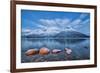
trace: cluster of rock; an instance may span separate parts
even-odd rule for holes
[[[26,55],[29,56],[35,55],[38,54],[42,55],[46,55],[50,53],[55,54],[62,52],[62,50],[58,49],[54,49],[50,51],[48,48],[44,47],[39,50],[37,49],[30,49],[25,52]],[[65,48],[66,55],[67,54],[71,54],[72,52],[72,50],[68,48]]]

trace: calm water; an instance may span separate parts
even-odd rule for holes
[[[54,38],[56,39],[51,38],[47,39],[49,38],[22,38],[22,44],[21,49],[22,47],[21,52],[21,61],[22,63],[29,62],[38,62],[53,61],[62,61],[67,60],[65,61],[70,60],[85,60],[90,58],[90,39],[88,38],[69,39],[64,39],[62,38],[58,39]],[[30,57],[25,55],[25,53],[28,49],[35,48],[39,49],[43,47],[46,47],[50,49],[50,50],[55,49],[61,49],[62,51],[61,53],[57,54],[50,54],[43,56],[39,55],[35,55]],[[66,54],[64,50],[64,48],[70,48],[72,51],[73,52],[69,55]]]

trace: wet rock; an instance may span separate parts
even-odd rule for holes
[[[65,50],[67,54],[71,54],[72,52],[72,50],[68,48],[65,48]]]
[[[60,53],[62,51],[59,49],[53,49],[52,52],[54,54]]]
[[[46,55],[50,53],[50,50],[48,48],[44,47],[40,49],[39,54],[42,55]]]
[[[35,55],[39,53],[39,50],[37,49],[30,49],[26,51],[25,54],[25,55],[30,56]]]

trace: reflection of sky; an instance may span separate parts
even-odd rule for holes
[[[64,12],[48,11],[44,11],[28,10],[21,10],[22,28],[22,32],[28,34],[32,34],[32,33],[36,34],[40,34],[45,32],[45,33],[49,34],[53,33],[52,34],[58,33],[62,31],[73,30],[81,32],[85,34],[89,34],[90,30],[89,32],[90,26],[90,15],[89,13],[73,12]]]

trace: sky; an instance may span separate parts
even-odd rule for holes
[[[22,33],[29,34],[41,34],[43,33],[48,34],[52,35],[50,34],[55,34],[60,32],[62,31],[66,31],[70,30],[77,31],[82,33],[87,34],[89,35],[90,29],[90,13],[76,12],[62,12],[56,11],[58,12],[54,11],[47,11],[31,10],[21,10],[21,23]]]

